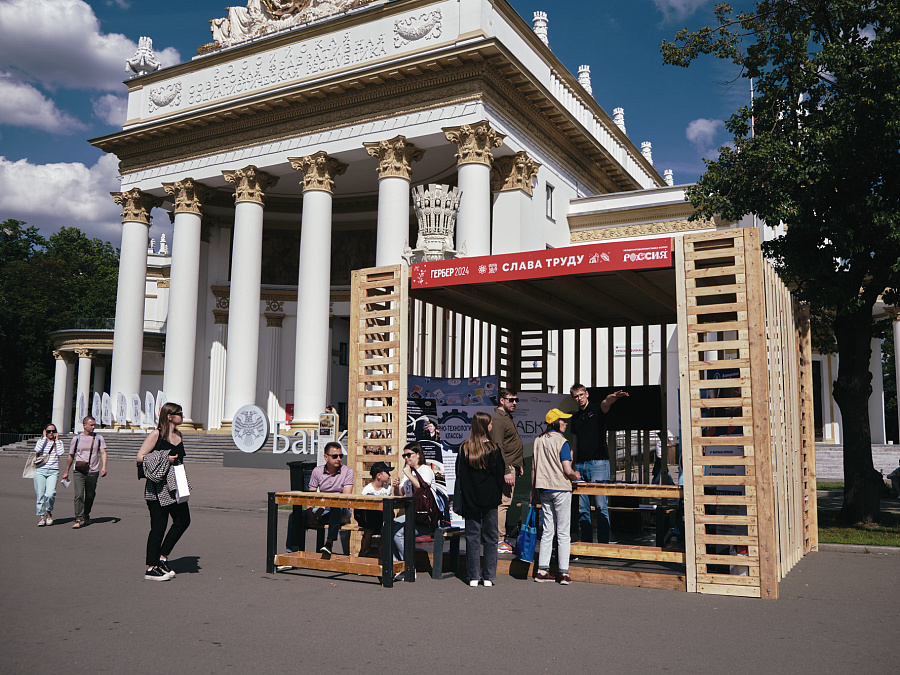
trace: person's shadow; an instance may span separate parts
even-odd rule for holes
[[[199,564],[199,556],[184,556],[175,559],[169,558],[168,563],[169,567],[177,574],[198,574],[201,568]]]
[[[91,517],[91,526],[98,524],[106,524],[111,523],[115,524],[121,521],[121,517],[108,516],[106,517]],[[54,526],[59,525],[73,524],[76,520],[74,516],[70,517],[54,518]]]

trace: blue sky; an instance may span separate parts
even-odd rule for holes
[[[10,217],[28,222],[47,236],[61,226],[77,226],[90,235],[119,243],[119,210],[107,194],[118,189],[117,160],[89,146],[87,139],[114,132],[124,120],[125,60],[135,53],[139,36],[150,36],[157,57],[165,66],[189,60],[199,46],[211,40],[208,20],[225,15],[226,0],[0,0],[0,222]],[[583,63],[591,67],[593,95],[610,116],[614,107],[624,107],[627,133],[639,148],[642,141],[652,141],[655,167],[674,170],[676,184],[694,182],[704,170],[701,158],[714,156],[716,147],[728,141],[723,121],[750,98],[746,79],[729,84],[737,74],[732,66],[707,57],[687,69],[663,66],[658,45],[684,27],[696,28],[713,23],[713,0],[512,0],[511,4],[530,25],[534,10],[548,12],[550,47],[573,74]],[[172,229],[162,212],[156,211],[151,237]]]

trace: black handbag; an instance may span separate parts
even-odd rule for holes
[[[440,520],[440,512],[433,493],[430,487],[421,477],[415,469],[413,470],[421,486],[413,491],[413,496],[416,514],[415,522],[418,525],[431,528],[436,528]]]

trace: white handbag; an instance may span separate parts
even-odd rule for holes
[[[183,503],[188,501],[190,494],[190,490],[185,470],[183,465],[178,464],[171,467],[174,471],[176,486],[175,495],[177,503]]]

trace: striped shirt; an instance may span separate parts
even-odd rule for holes
[[[65,454],[65,448],[62,440],[58,439],[54,442],[42,437],[37,442],[35,446],[35,451],[37,455],[48,454],[49,456],[46,462],[37,468],[59,470],[59,456]]]

